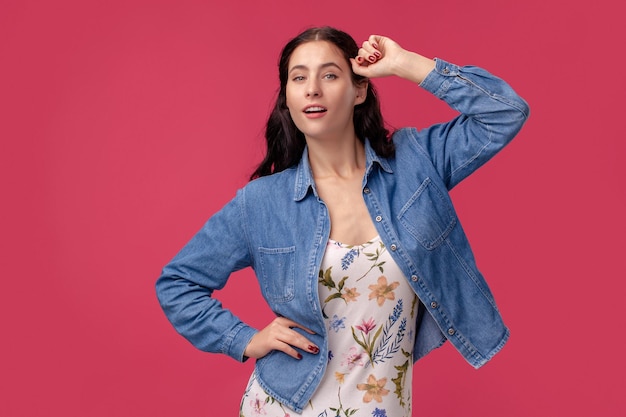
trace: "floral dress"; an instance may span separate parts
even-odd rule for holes
[[[241,403],[240,417],[266,416],[271,417],[329,417],[336,416],[407,417],[411,417],[412,355],[415,333],[415,315],[417,311],[417,298],[404,276],[392,259],[381,240],[378,237],[361,245],[348,245],[329,240],[319,273],[319,293],[321,306],[328,332],[329,353],[327,370],[317,390],[301,414],[296,413],[265,393],[252,374]]]

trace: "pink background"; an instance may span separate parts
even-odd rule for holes
[[[487,367],[475,372],[448,344],[417,364],[414,373],[414,416],[626,416],[624,341],[626,245],[626,145],[623,113],[626,94],[623,14],[616,11],[617,1],[576,2],[533,0],[300,2],[288,1],[53,1],[3,0],[0,4],[0,175],[1,187],[0,416],[235,416],[252,364],[198,351],[173,331],[157,304],[153,286],[161,268],[211,215],[233,196],[261,158],[263,125],[277,87],[276,62],[281,46],[290,38],[309,25],[331,24],[344,29],[361,42],[372,32],[389,35],[407,48],[458,63],[479,65],[508,80],[531,105],[531,119],[512,145],[452,193],[482,269],[489,281],[512,333],[511,341]],[[444,104],[409,83],[377,79],[386,116],[391,125],[422,127],[453,116]],[[225,304],[255,326],[262,326],[272,317],[262,302],[251,272],[238,273],[220,295]]]

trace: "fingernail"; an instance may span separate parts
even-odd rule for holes
[[[374,51],[374,55],[378,58],[382,57],[381,56],[381,53],[378,51]]]
[[[363,62],[363,58],[360,56],[359,56],[356,58],[357,62],[361,63]]]
[[[317,353],[319,352],[319,348],[315,346],[311,345],[308,346],[309,351],[314,352],[312,353]]]
[[[376,61],[376,57],[372,55],[368,57],[368,60],[373,63],[374,62]]]
[[[378,49],[378,44],[374,42],[373,44],[372,42],[372,46],[377,49]]]
[[[299,353],[298,352],[297,357],[298,359],[302,359],[302,355]]]

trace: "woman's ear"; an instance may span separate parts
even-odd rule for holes
[[[359,82],[356,86],[356,94],[355,105],[357,105],[362,104],[365,100],[367,96],[367,93],[369,82],[367,79],[364,79]]]

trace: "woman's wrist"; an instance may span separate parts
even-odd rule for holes
[[[416,53],[404,49],[394,64],[394,71],[395,75],[413,82],[420,84],[435,67],[435,61]]]

